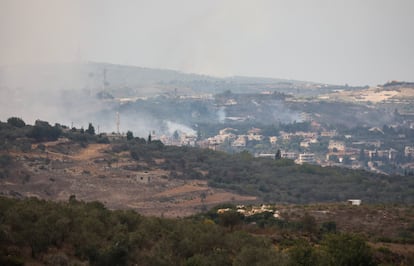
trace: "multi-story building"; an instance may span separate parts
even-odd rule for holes
[[[299,154],[299,156],[296,162],[300,164],[307,163],[315,163],[315,154],[311,153],[301,153],[303,154]]]
[[[297,153],[293,152],[282,151],[281,154],[281,158],[294,160],[297,159]]]

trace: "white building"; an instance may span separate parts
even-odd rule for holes
[[[275,136],[270,136],[269,138],[269,142],[273,145],[275,145],[277,142],[278,138]]]
[[[337,135],[337,134],[336,130],[331,130],[333,131],[322,131],[320,135],[322,136],[320,137],[333,137]]]
[[[348,202],[350,205],[357,206],[361,205],[362,201],[359,199],[349,199]]]
[[[301,164],[305,163],[309,163],[310,164],[315,163],[315,154],[311,153],[301,153],[303,154],[299,154],[299,156],[297,160],[297,163]]]
[[[264,138],[264,136],[260,135],[255,135],[249,134],[248,136],[248,140],[251,141],[255,140],[256,141],[262,141]]]
[[[281,158],[285,159],[289,159],[294,160],[297,158],[297,153],[293,152],[282,151],[281,154]]]
[[[412,146],[406,146],[404,150],[404,153],[405,157],[414,157],[414,147]]]
[[[263,158],[267,158],[274,159],[276,158],[276,154],[272,153],[273,154],[258,154],[254,157]]]

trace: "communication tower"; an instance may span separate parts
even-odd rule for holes
[[[118,111],[116,114],[116,120],[117,130],[117,134],[120,134],[120,129],[119,131],[120,125],[120,115]]]

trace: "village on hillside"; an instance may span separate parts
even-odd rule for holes
[[[159,134],[155,131],[151,132],[152,138],[162,141],[165,145],[186,146],[193,146],[232,153],[247,151],[256,157],[261,157],[275,159],[282,158],[294,160],[298,164],[308,163],[326,166],[338,166],[356,169],[363,169],[384,174],[412,175],[414,171],[414,111],[411,106],[414,94],[414,88],[402,89],[398,86],[384,86],[383,88],[367,89],[356,91],[338,91],[304,100],[296,97],[287,97],[282,104],[291,108],[304,105],[297,114],[298,121],[284,124],[279,121],[279,125],[271,127],[267,124],[261,123],[248,123],[261,115],[260,109],[265,109],[267,98],[274,97],[275,93],[265,92],[255,95],[231,94],[213,102],[218,108],[231,116],[222,117],[223,122],[218,124],[216,133],[203,134],[201,126],[197,129],[189,132],[177,130],[172,134]],[[346,123],[347,119],[354,120],[347,122],[354,125],[345,127],[334,123],[334,118]],[[364,114],[371,120],[362,125],[356,124]],[[377,111],[379,116],[389,116],[388,120],[383,122],[374,117]],[[199,102],[212,101],[210,97],[192,98]],[[346,106],[348,100],[353,102],[359,98],[358,105]],[[260,108],[246,108],[252,101],[254,106],[260,104]],[[338,110],[325,110],[326,106],[335,108],[337,104]],[[341,114],[341,105],[345,105]]]

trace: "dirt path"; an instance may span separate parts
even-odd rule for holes
[[[155,193],[154,197],[170,197],[185,194],[193,192],[196,192],[205,191],[209,190],[209,187],[207,187],[207,182],[204,182],[203,186],[200,186],[200,184],[188,184],[170,189],[164,191],[156,194]]]
[[[81,151],[81,152],[75,155],[71,156],[73,159],[80,160],[88,160],[96,158],[102,156],[102,151],[108,148],[110,144],[89,144],[87,147],[82,150]]]

